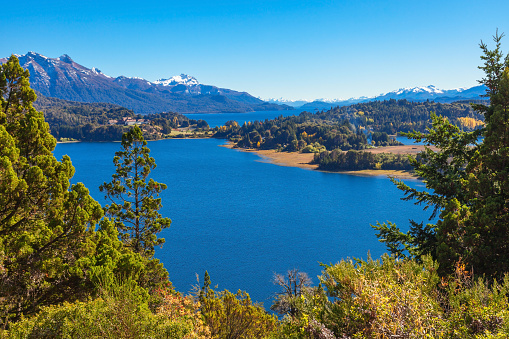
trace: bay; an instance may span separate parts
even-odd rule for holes
[[[369,253],[376,258],[386,251],[369,224],[391,220],[406,229],[409,219],[426,220],[429,215],[418,206],[400,200],[402,193],[385,177],[364,177],[314,171],[279,166],[268,163],[255,154],[219,147],[225,141],[214,139],[174,139],[149,142],[149,146],[158,166],[152,173],[154,179],[167,184],[169,188],[161,194],[164,207],[160,213],[172,219],[171,227],[160,234],[166,239],[163,249],[156,249],[156,257],[163,262],[176,289],[186,294],[196,283],[196,273],[202,278],[206,269],[210,273],[213,285],[218,285],[219,289],[246,290],[255,301],[264,302],[268,308],[272,295],[279,289],[271,283],[273,272],[283,273],[290,269],[297,268],[309,274],[316,285],[322,269],[318,263],[335,263],[343,258],[352,257],[366,258]],[[106,203],[97,187],[105,181],[110,181],[114,170],[112,161],[114,154],[120,147],[120,143],[70,143],[58,144],[54,153],[57,158],[68,153],[77,171],[72,182],[83,182],[90,190],[92,196],[102,204]],[[421,181],[409,180],[411,186],[425,188]]]
[[[191,119],[198,120],[204,120],[208,123],[211,128],[224,125],[226,122],[231,120],[236,121],[241,125],[248,122],[263,121],[267,119],[271,120],[280,116],[288,116],[297,115],[304,111],[303,109],[297,109],[293,110],[271,111],[258,111],[243,113],[195,113],[183,114]]]

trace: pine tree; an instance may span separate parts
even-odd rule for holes
[[[487,95],[490,99],[490,106],[473,105],[476,110],[484,114],[486,127],[472,132],[462,132],[444,118],[433,116],[433,126],[427,134],[419,133],[409,134],[415,139],[438,147],[440,151],[434,152],[428,149],[421,155],[421,161],[412,161],[417,174],[424,179],[429,192],[418,191],[399,181],[395,183],[405,192],[407,200],[416,199],[417,203],[424,203],[426,208],[433,207],[432,217],[439,215],[437,223],[424,225],[412,222],[409,232],[403,233],[392,223],[374,226],[381,241],[386,243],[390,251],[399,256],[409,255],[418,258],[424,254],[430,254],[439,261],[441,273],[446,274],[452,272],[460,264],[480,275],[484,274],[492,278],[499,278],[509,271],[509,55],[504,58],[501,49],[501,40],[503,36],[497,33],[494,38],[496,46],[492,51],[481,41],[483,66],[479,67],[487,74],[480,82],[487,86]],[[479,136],[483,136],[483,142],[478,142]]]
[[[0,66],[0,316],[2,320],[19,318],[23,314],[31,314],[42,306],[82,297],[86,290],[84,285],[86,258],[93,250],[92,240],[95,224],[103,215],[101,206],[91,198],[88,191],[83,184],[70,185],[69,181],[75,173],[70,158],[65,155],[60,162],[52,154],[57,142],[50,134],[42,112],[35,110],[32,105],[36,98],[35,92],[29,86],[29,72],[24,70],[15,56],[11,56],[7,62]]]
[[[443,240],[444,245],[438,250],[459,252],[458,258],[473,268],[474,272],[500,278],[509,270],[509,54],[505,61],[501,63],[500,42],[501,36],[496,36],[497,48],[498,52],[486,59],[487,64],[484,69],[488,74],[487,79],[494,78],[494,82],[485,80],[490,94],[490,104],[485,115],[486,127],[483,134],[484,139],[474,154],[466,168],[467,178],[461,182],[461,187],[467,198],[467,202],[453,201],[444,211],[444,220],[439,235]],[[450,231],[453,227],[459,231]]]
[[[107,215],[112,217],[120,233],[121,238],[126,246],[146,257],[152,257],[154,253],[154,247],[163,244],[166,240],[157,237],[157,233],[170,226],[171,222],[170,218],[163,218],[158,212],[162,206],[161,199],[157,197],[161,191],[168,187],[164,184],[156,182],[152,179],[148,180],[149,174],[156,166],[154,158],[150,157],[150,151],[139,127],[135,126],[123,135],[121,145],[121,150],[115,153],[113,161],[116,167],[116,172],[112,176],[112,181],[100,186],[100,191],[106,193],[105,198],[111,201],[111,205],[107,205],[104,209]]]

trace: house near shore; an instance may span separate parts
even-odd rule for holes
[[[137,124],[137,120],[136,119],[128,118],[129,119],[125,120],[125,125],[129,126],[134,125],[135,125]]]
[[[124,117],[120,120],[110,120],[107,122],[111,125],[124,125],[128,126],[145,124],[149,122],[148,121],[144,119],[136,119],[128,117]]]

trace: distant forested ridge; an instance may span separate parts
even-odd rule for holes
[[[431,112],[447,117],[453,123],[466,130],[472,130],[483,125],[483,114],[476,113],[468,103],[460,103],[446,104],[431,102],[412,102],[405,100],[392,100],[356,104],[346,107],[337,107],[330,110],[315,113],[303,112],[298,116],[280,117],[272,120],[256,121],[239,126],[236,122],[230,121],[218,129],[215,136],[227,138],[239,147],[266,149],[276,149],[286,151],[316,152],[325,149],[331,151],[337,149],[344,151],[353,150],[360,150],[373,146],[390,146],[399,144],[392,135],[400,132],[423,131],[430,126],[430,116]]]
[[[400,144],[391,136],[398,132],[423,131],[430,126],[430,112],[447,117],[455,124],[465,130],[472,130],[483,125],[483,116],[475,112],[467,102],[448,104],[429,102],[412,102],[405,100],[394,100],[390,100],[356,104],[346,107],[337,107],[330,110],[315,113],[303,112],[299,116],[280,117],[270,120],[250,122],[242,126],[231,120],[223,126],[212,131],[217,138],[226,138],[235,143],[237,147],[284,150],[314,153],[326,150],[331,151],[337,149],[344,151],[353,150],[360,150],[373,146],[388,146]],[[58,139],[73,139],[83,141],[108,141],[119,140],[129,127],[134,124],[142,125],[146,139],[160,139],[172,135],[172,129],[191,127],[203,131],[210,129],[204,120],[195,121],[181,114],[169,112],[144,115],[136,114],[131,110],[117,105],[106,103],[84,103],[46,97],[39,93],[35,106],[39,110],[43,111],[52,133]]]
[[[39,110],[44,112],[45,118],[49,125],[51,134],[58,140],[101,141],[119,141],[130,126],[141,125],[146,139],[150,140],[168,137],[173,129],[193,127],[202,131],[208,130],[209,126],[205,121],[190,119],[181,114],[170,112],[144,115],[136,114],[131,110],[117,105],[106,103],[84,103],[46,97],[39,93],[34,106]]]
[[[394,138],[396,133],[416,131],[422,132],[431,127],[431,117],[433,113],[446,117],[454,124],[463,130],[471,131],[484,126],[484,116],[473,109],[469,102],[462,102],[447,104],[428,101],[424,102],[414,102],[390,99],[389,100],[355,104],[347,107],[338,107],[316,113],[302,112],[299,116],[279,117],[271,120],[248,122],[241,126],[236,121],[229,121],[223,126],[214,129],[216,137],[229,139],[236,147],[262,149],[271,149],[292,152],[315,153],[314,162],[320,170],[335,171],[344,171],[372,169],[397,170],[411,170],[412,166],[408,156],[387,153],[373,154],[362,150],[373,147],[403,145]],[[475,104],[484,105],[484,101],[476,100]]]
[[[455,125],[466,130],[471,130],[483,124],[484,120],[484,116],[474,110],[468,101],[457,102],[448,104],[430,101],[420,102],[413,102],[406,100],[399,100],[391,99],[384,101],[376,101],[364,103],[360,103],[345,107],[337,107],[330,110],[316,113],[316,118],[328,121],[336,121],[347,120],[354,125],[366,127],[373,131],[384,132],[390,134],[394,134],[398,132],[409,132],[414,130],[424,132],[426,128],[431,127],[431,121],[430,116],[431,112],[446,117]],[[477,100],[476,103],[482,103],[482,101]]]

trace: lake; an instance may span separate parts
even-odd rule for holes
[[[289,116],[301,114],[300,113],[305,110],[299,109],[293,110],[271,111],[259,111],[244,113],[195,113],[185,114],[188,118],[196,120],[200,120],[201,119],[207,121],[210,127],[213,128],[217,126],[222,126],[226,122],[230,120],[237,121],[241,126],[245,122],[263,121],[266,119],[272,119],[276,118],[280,116]]]
[[[231,291],[246,290],[255,301],[264,302],[267,309],[271,302],[271,296],[279,289],[271,283],[274,272],[281,273],[294,268],[307,272],[317,285],[321,268],[319,263],[335,263],[346,257],[366,257],[369,251],[373,257],[379,257],[385,250],[369,224],[391,220],[406,230],[409,219],[426,220],[429,214],[411,203],[400,200],[403,195],[386,177],[363,177],[277,166],[266,162],[255,154],[220,147],[225,140],[209,139],[155,140],[148,144],[158,166],[152,173],[154,180],[168,184],[168,189],[162,193],[163,208],[160,213],[172,219],[171,227],[160,234],[166,239],[163,249],[156,249],[156,255],[164,264],[176,289],[186,294],[196,282],[196,273],[202,278],[206,269],[211,276],[212,284]],[[98,189],[99,184],[110,180],[114,170],[112,159],[120,147],[120,143],[70,143],[58,144],[54,153],[59,160],[63,154],[69,154],[76,169],[73,182],[83,182],[96,200],[104,204],[103,196]],[[423,182],[407,179],[411,186],[424,188]]]

